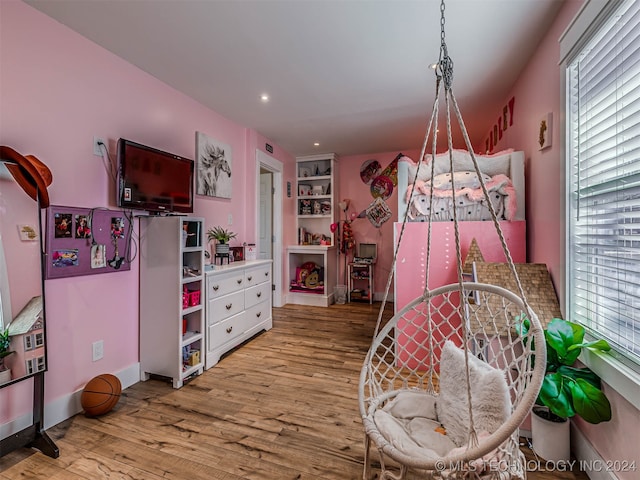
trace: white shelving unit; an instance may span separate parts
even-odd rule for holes
[[[332,245],[334,240],[330,228],[331,224],[337,221],[339,214],[337,184],[337,158],[335,154],[323,154],[296,158],[297,176],[296,202],[297,234],[297,245],[318,245],[325,244]]]
[[[289,279],[290,279],[289,290],[287,297],[287,303],[326,307],[335,302],[334,295],[334,289],[336,280],[337,270],[336,247],[330,246],[289,246],[288,251]],[[305,264],[312,262],[322,269],[323,284],[321,288],[313,282],[304,282],[304,286],[298,282],[299,270]]]
[[[196,217],[174,216],[155,216],[140,218],[140,362],[141,380],[146,381],[152,374],[170,379],[174,388],[180,388],[186,380],[203,372],[205,351],[205,315],[204,311],[205,291],[204,260],[204,219]]]
[[[337,266],[336,241],[330,227],[339,220],[337,164],[338,157],[332,153],[296,157],[297,176],[296,181],[296,245],[288,246],[289,286],[288,303],[323,306],[328,306],[334,302],[333,293]],[[301,282],[296,283],[300,267],[307,262],[313,262],[322,274],[323,286],[310,287]]]

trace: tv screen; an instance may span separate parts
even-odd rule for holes
[[[152,212],[193,213],[193,187],[194,161],[122,138],[118,142],[117,162],[118,166],[117,185],[117,205],[122,208],[144,210]]]

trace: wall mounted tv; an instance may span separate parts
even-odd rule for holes
[[[193,213],[193,187],[194,161],[122,138],[118,140],[117,165],[117,207],[139,210],[144,210],[156,213]]]

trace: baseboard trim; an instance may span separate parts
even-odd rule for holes
[[[76,391],[53,400],[45,404],[44,413],[44,429],[50,428],[82,411],[80,400],[82,389]],[[22,431],[32,425],[33,421],[32,413],[30,412],[14,419],[4,424],[0,425],[0,439],[3,439]],[[119,379],[124,389],[140,381],[140,363],[135,363],[115,374]]]
[[[44,428],[47,429],[77,414],[82,412],[82,407],[80,401],[82,390],[81,389],[49,402],[45,404],[44,419]],[[120,381],[124,389],[140,381],[140,363],[135,363],[116,373],[115,374]]]
[[[572,422],[571,427],[571,449],[575,458],[578,462],[579,466],[587,475],[592,480],[618,480],[618,478],[612,471],[607,471],[606,467],[607,463],[597,452],[584,434]]]

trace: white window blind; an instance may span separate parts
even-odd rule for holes
[[[567,78],[569,186],[568,223],[568,297],[569,319],[581,323],[625,352],[636,362],[640,361],[640,231],[640,2],[632,0],[623,3],[568,66]]]

